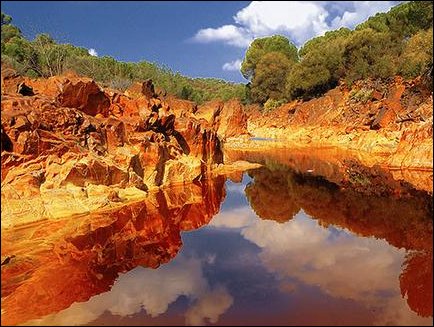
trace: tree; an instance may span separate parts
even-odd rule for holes
[[[356,30],[362,30],[368,28],[378,32],[382,32],[391,34],[393,38],[401,39],[404,37],[408,37],[416,33],[421,29],[425,30],[433,26],[433,1],[411,1],[394,6],[388,13],[380,13],[370,18],[356,27]]]
[[[274,35],[274,36],[262,38],[255,39],[250,46],[247,51],[244,59],[241,66],[241,72],[244,77],[251,81],[255,74],[256,67],[263,56],[271,52],[277,52],[283,54],[290,62],[294,63],[298,61],[297,49],[293,43],[283,36],[279,35]]]
[[[351,33],[350,29],[343,27],[341,29],[326,32],[324,36],[315,37],[307,41],[299,51],[298,53],[301,59],[302,58],[312,51],[315,51],[328,44],[332,43],[338,39],[344,39],[348,38]]]
[[[346,43],[351,31],[345,28],[342,28],[336,31],[328,32],[323,36],[315,38],[305,43],[299,52],[301,59],[299,63],[295,64],[288,76],[287,83],[287,90],[288,98],[295,98],[299,97],[308,98],[318,96],[337,85],[339,80],[345,75],[344,62],[344,51]]]
[[[386,78],[396,74],[398,67],[398,60],[401,49],[402,41],[397,43],[390,33],[378,32],[370,28],[355,31],[348,40],[345,47],[344,56],[347,82],[351,84],[353,81],[369,77],[376,78]]]
[[[424,73],[433,65],[433,29],[431,28],[426,31],[421,31],[410,38],[406,44],[402,55],[400,59],[400,73],[406,77],[415,77]]]
[[[10,24],[12,21],[12,17],[8,15],[3,13],[2,11],[1,13],[1,26]]]
[[[265,103],[268,99],[281,100],[285,98],[286,94],[285,89],[286,81],[286,77],[293,64],[282,52],[269,52],[260,59],[256,66],[255,74],[252,81],[251,88],[251,96],[254,101],[260,103]]]

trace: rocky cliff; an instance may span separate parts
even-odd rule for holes
[[[433,103],[431,82],[418,78],[409,82],[397,77],[385,82],[370,80],[359,81],[351,87],[341,85],[318,98],[307,101],[295,101],[285,104],[273,111],[265,113],[256,108],[248,109],[248,132],[255,137],[274,139],[289,147],[305,146],[310,147],[335,147],[366,154],[363,162],[368,165],[380,164],[396,168],[426,169],[432,171],[433,163]],[[227,145],[235,148],[248,148],[253,145],[240,139]]]
[[[98,209],[116,206],[141,196],[150,188],[195,181],[205,177],[210,169],[223,162],[221,139],[233,132],[233,123],[239,118],[240,104],[219,104],[216,109],[211,107],[213,120],[209,121],[195,115],[198,109],[194,103],[165,96],[161,91],[156,91],[151,81],[134,84],[124,93],[115,90],[103,89],[93,80],[70,73],[45,79],[31,79],[20,76],[11,69],[2,67],[1,131],[2,227],[47,218],[58,218],[75,214],[90,213]]]

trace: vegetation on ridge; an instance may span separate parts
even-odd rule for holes
[[[350,84],[359,79],[372,78],[386,79],[398,74],[410,79],[432,70],[433,42],[433,3],[429,1],[412,1],[395,6],[389,12],[377,14],[358,26],[353,30],[343,28],[325,33],[308,41],[299,49],[284,36],[277,35],[254,40],[247,50],[241,68],[241,73],[250,82],[246,85],[230,83],[219,79],[199,78],[193,79],[146,61],[136,63],[120,62],[109,56],[99,57],[90,56],[87,49],[67,44],[58,44],[48,34],[40,34],[32,41],[25,39],[19,29],[11,24],[13,18],[2,13],[1,32],[1,46],[2,62],[11,65],[21,74],[36,77],[47,77],[60,74],[67,70],[75,70],[78,74],[91,77],[106,87],[125,89],[133,82],[151,78],[156,86],[175,96],[201,103],[214,99],[226,100],[237,98],[244,102],[253,102],[263,104],[266,110],[272,110],[287,101],[300,98],[307,99],[319,96],[342,82]]]
[[[26,40],[17,26],[12,25],[12,18],[2,12],[1,31],[1,46],[2,62],[10,65],[21,74],[33,77],[48,77],[61,74],[66,71],[73,70],[80,75],[92,78],[105,87],[109,87],[124,90],[135,81],[142,81],[148,79],[152,79],[155,85],[170,94],[199,103],[214,99],[228,100],[235,97],[243,101],[246,97],[244,85],[227,82],[223,80],[211,78],[189,78],[167,68],[145,61],[136,63],[128,62],[120,62],[109,56],[99,57],[91,56],[86,48],[74,46],[70,44],[60,44],[47,34],[38,34],[33,41]]]
[[[353,31],[347,28],[326,32],[324,36],[316,37],[306,42],[296,54],[293,50],[295,46],[283,36],[275,36],[256,39],[247,50],[241,69],[244,76],[250,80],[250,93],[253,101],[263,103],[271,100],[283,102],[298,98],[310,98],[318,96],[335,87],[342,81],[351,84],[358,79],[373,78],[386,79],[398,74],[408,78],[419,76],[432,68],[433,36],[432,22],[433,16],[433,3],[429,1],[413,1],[396,6],[387,13],[379,13],[356,27]]]

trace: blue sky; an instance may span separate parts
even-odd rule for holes
[[[256,37],[278,34],[282,34],[288,37],[299,47],[308,39],[321,34],[328,30],[346,26],[351,28],[377,12],[386,11],[398,1],[316,1],[252,1],[149,1],[145,2],[123,1],[82,1],[49,2],[39,1],[23,2],[1,1],[2,11],[12,16],[14,24],[21,28],[25,36],[31,39],[38,33],[47,32],[58,41],[92,49],[100,56],[108,55],[123,61],[135,61],[145,60],[165,65],[173,70],[192,77],[215,77],[237,82],[245,82],[238,70],[249,43]]]

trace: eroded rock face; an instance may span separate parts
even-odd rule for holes
[[[180,232],[196,229],[208,223],[218,211],[225,196],[224,178],[221,177],[199,183],[182,185],[151,192],[147,198],[110,209],[95,211],[91,214],[55,220],[42,221],[17,230],[7,231],[2,234],[2,277],[2,324],[13,325],[24,323],[67,308],[73,303],[86,301],[93,296],[109,290],[120,273],[124,273],[140,265],[145,267],[156,268],[174,258],[182,246]]]
[[[141,82],[136,82],[131,85],[125,92],[125,94],[129,97],[134,98],[143,96],[147,98],[152,98],[156,95],[155,93],[154,84],[153,86],[152,80],[149,79],[145,81],[140,83]]]
[[[248,134],[247,127],[247,116],[241,103],[237,100],[231,100],[227,102],[215,101],[211,101],[199,106],[197,111],[195,113],[195,117],[205,120],[216,129],[219,137],[223,139]]]
[[[380,164],[392,166],[397,168],[408,167],[423,169],[432,169],[433,156],[432,151],[432,122],[433,110],[432,93],[419,77],[414,80],[404,81],[400,76],[386,82],[370,80],[358,81],[350,89],[343,85],[329,91],[321,97],[307,101],[295,101],[288,103],[269,113],[263,114],[258,113],[250,115],[248,123],[250,133],[256,137],[278,139],[284,141],[288,146],[329,147],[335,147],[354,150],[366,153],[371,157],[364,164]]]
[[[134,93],[134,99],[113,90],[105,92],[92,80],[71,74],[36,80],[26,79],[25,83],[32,88],[34,95],[19,93],[18,85],[22,82],[22,78],[9,69],[2,80],[1,120],[2,154],[2,199],[8,203],[2,206],[2,223],[12,224],[40,219],[45,215],[49,217],[64,217],[68,210],[62,209],[62,201],[70,206],[72,214],[88,213],[108,203],[116,202],[98,196],[92,199],[88,192],[90,186],[109,187],[115,191],[132,187],[144,192],[152,187],[193,181],[208,171],[212,166],[223,162],[221,143],[212,127],[202,123],[192,116],[192,108],[177,108],[177,102],[169,103],[156,95],[151,80],[131,86],[130,93]],[[75,188],[83,188],[83,205],[72,204]],[[38,165],[38,183],[32,177]]]
[[[45,95],[53,98],[59,106],[64,107],[75,108],[89,115],[94,116],[98,114],[105,116],[108,116],[108,109],[110,105],[110,102],[108,97],[97,84],[96,82],[89,78],[70,76],[54,76],[47,79],[29,80],[27,83],[31,86],[35,93]]]

